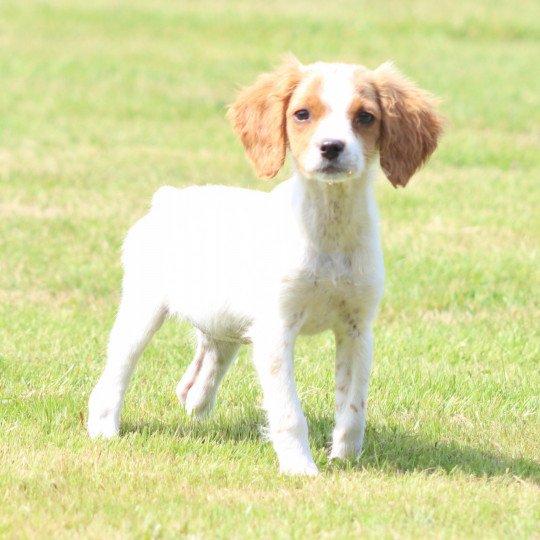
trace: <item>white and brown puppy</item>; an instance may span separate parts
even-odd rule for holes
[[[316,63],[305,66],[291,58],[273,73],[260,76],[254,85],[242,91],[228,114],[259,177],[273,178],[283,165],[288,147],[294,161],[294,175],[268,193],[218,186],[179,188],[163,187],[155,194],[150,212],[131,228],[124,245],[123,262],[125,270],[121,305],[109,340],[106,367],[90,398],[88,428],[91,437],[117,435],[124,395],[137,359],[166,316],[175,316],[190,321],[198,331],[198,344],[195,357],[177,387],[177,396],[189,413],[200,417],[213,408],[218,387],[242,343],[253,343],[253,359],[262,385],[270,435],[283,473],[315,475],[318,471],[309,450],[307,425],[295,387],[293,360],[295,340],[299,334],[314,334],[329,329],[336,335],[336,420],[330,457],[339,458],[353,456],[361,450],[365,426],[368,385],[373,354],[372,323],[383,291],[384,271],[373,183],[379,163],[393,186],[404,185],[435,149],[442,125],[434,98],[408,81],[388,63],[373,71],[354,65]]]

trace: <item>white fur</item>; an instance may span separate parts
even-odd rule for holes
[[[367,391],[373,352],[371,327],[383,289],[384,268],[372,182],[376,168],[375,159],[368,161],[345,116],[352,93],[349,69],[331,69],[331,77],[325,79],[324,99],[331,105],[329,115],[318,127],[314,147],[325,137],[345,139],[349,147],[345,159],[351,160],[351,172],[340,183],[316,181],[297,172],[268,194],[230,187],[213,186],[178,189],[164,186],[155,194],[150,212],[131,228],[124,245],[123,260],[125,271],[121,306],[110,337],[106,367],[91,395],[88,428],[91,437],[117,435],[124,394],[138,357],[166,315],[188,320],[198,329],[199,341],[195,358],[177,387],[177,396],[191,415],[202,416],[212,408],[220,381],[233,360],[241,343],[253,343],[253,359],[261,382],[269,424],[269,432],[283,473],[315,475],[318,471],[309,450],[307,425],[295,387],[293,364],[294,341],[298,334],[315,334],[330,328],[336,335],[336,421],[331,452],[332,458],[345,458],[361,450],[365,425]]]
[[[355,135],[348,117],[347,110],[354,92],[353,81],[353,75],[358,66],[353,66],[341,64],[329,64],[317,63],[313,67],[317,72],[323,75],[323,85],[321,95],[321,99],[328,109],[328,114],[319,123],[306,152],[302,157],[303,170],[312,175],[314,179],[325,182],[329,181],[328,175],[317,172],[323,162],[320,151],[320,145],[324,139],[333,139],[345,142],[345,148],[340,162],[348,171],[348,175],[341,175],[337,177],[332,177],[331,181],[344,182],[348,177],[363,171],[366,165],[360,140]]]

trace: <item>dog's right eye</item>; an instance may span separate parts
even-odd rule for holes
[[[301,109],[297,111],[292,115],[296,118],[295,119],[301,122],[308,120],[310,117],[310,112],[306,109]]]

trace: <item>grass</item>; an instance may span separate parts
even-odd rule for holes
[[[173,2],[52,0],[40,2],[3,0],[0,11],[0,538],[353,538],[540,538],[540,396],[540,259],[540,151],[540,4],[533,0],[436,3],[427,0],[335,3],[238,1]],[[390,58],[408,75],[443,98],[448,127],[438,152],[406,190],[396,192],[381,178],[378,187],[388,279],[385,297],[376,325],[376,350],[365,448],[358,462],[334,466],[325,460],[333,411],[332,339],[329,334],[298,341],[297,381],[310,426],[312,450],[323,475],[313,480],[279,477],[275,456],[261,434],[260,390],[245,349],[224,384],[214,418],[199,424],[189,420],[175,402],[174,387],[194,352],[189,328],[168,321],[145,353],[126,399],[120,440],[90,442],[84,428],[88,395],[102,367],[106,342],[118,301],[121,272],[118,251],[127,228],[144,212],[157,186],[215,182],[269,189],[275,184],[256,181],[223,115],[239,84],[247,84],[290,49],[306,62],[322,59],[358,62],[374,67]]]

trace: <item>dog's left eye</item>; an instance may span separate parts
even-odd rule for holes
[[[297,111],[292,115],[297,119],[295,120],[297,120],[302,122],[308,120],[310,117],[310,112],[306,109],[301,109]]]
[[[362,111],[358,112],[355,118],[355,122],[358,124],[367,125],[369,125],[373,123],[375,119],[374,115],[371,114],[366,111]]]

